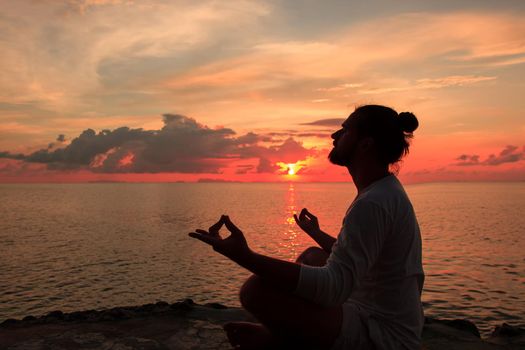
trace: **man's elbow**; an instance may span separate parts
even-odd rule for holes
[[[328,282],[328,287],[325,294],[324,292],[324,297],[320,301],[323,306],[330,307],[337,306],[341,305],[347,301],[352,292],[353,286],[349,285],[345,285],[345,283],[339,283],[339,280],[333,279]]]

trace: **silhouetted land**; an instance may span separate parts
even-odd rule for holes
[[[52,348],[69,349],[99,349],[118,348],[151,350],[164,349],[231,349],[222,328],[223,323],[235,320],[253,321],[250,315],[240,308],[231,308],[215,303],[199,305],[189,299],[171,304],[163,302],[139,306],[121,307],[101,311],[92,310],[74,312],[65,314],[60,311],[55,311],[40,317],[27,316],[22,320],[7,320],[0,324],[0,349],[48,349]],[[467,320],[442,320],[426,318],[423,336],[423,349],[430,350],[445,349],[449,350],[472,349],[523,349],[525,345],[525,330],[504,324],[496,328],[488,338],[482,339],[476,326]]]

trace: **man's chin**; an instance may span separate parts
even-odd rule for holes
[[[346,162],[338,156],[338,155],[335,151],[335,149],[331,149],[333,150],[329,153],[328,158],[331,163],[335,165],[344,166],[348,166],[348,162]]]

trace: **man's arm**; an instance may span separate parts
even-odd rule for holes
[[[300,274],[301,266],[300,264],[270,257],[250,251],[245,256],[240,259],[234,260],[238,264],[260,277],[282,290],[286,292],[292,292],[296,289]]]
[[[300,275],[295,292],[296,295],[321,305],[329,306],[343,304],[352,293],[358,284],[358,282],[363,280],[370,269],[376,262],[381,252],[392,224],[390,216],[383,208],[374,203],[363,201],[355,204],[345,218],[340,236],[341,238],[324,267],[306,266],[301,266]]]
[[[310,233],[310,237],[312,237],[316,243],[318,243],[321,248],[328,253],[331,253],[333,244],[336,242],[336,239],[323,231],[320,228],[318,231],[314,231]]]
[[[294,213],[294,218],[296,222],[302,230],[306,232],[322,249],[329,254],[331,253],[333,244],[335,243],[336,239],[328,234],[321,230],[319,225],[318,218],[314,215],[307,210],[309,209],[303,208],[298,216]]]
[[[236,227],[230,220],[228,216],[223,215],[218,223],[210,227],[208,231],[197,229],[196,232],[191,232],[189,235],[211,245],[214,250],[225,256],[257,275],[284,290],[291,292],[295,290],[300,276],[301,265],[299,264],[269,257],[253,252],[249,247],[241,230]],[[224,224],[232,234],[226,238],[222,238],[219,233],[220,227]]]

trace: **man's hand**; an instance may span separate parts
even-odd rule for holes
[[[299,217],[294,213],[294,218],[299,227],[310,236],[314,236],[320,232],[320,228],[317,217],[312,214],[305,208],[303,208],[300,213]]]
[[[210,227],[207,231],[198,229],[194,232],[188,233],[190,237],[196,238],[212,246],[214,250],[227,257],[253,273],[269,281],[279,288],[289,293],[293,292],[297,285],[299,278],[301,266],[299,264],[268,257],[254,252],[249,248],[245,238],[241,230],[236,227],[230,220],[228,216],[223,215],[218,222]],[[232,233],[226,238],[222,238],[219,232],[223,225]]]
[[[251,252],[246,240],[241,230],[236,227],[230,220],[228,216],[223,215],[218,222],[210,227],[208,231],[197,229],[193,232],[189,233],[190,237],[196,238],[212,246],[214,250],[227,257],[237,263],[242,264]],[[220,228],[224,225],[232,234],[226,238],[222,238],[219,233]]]

